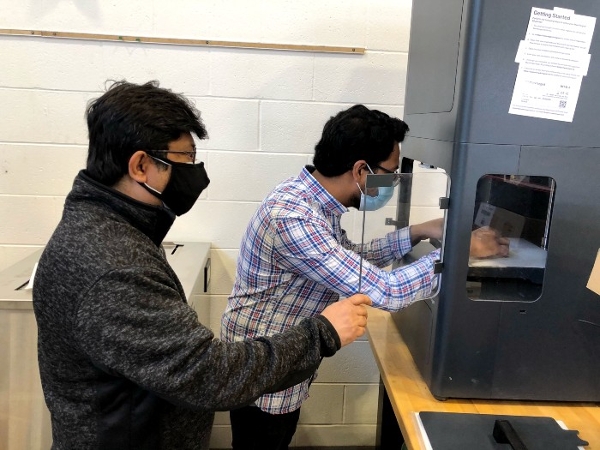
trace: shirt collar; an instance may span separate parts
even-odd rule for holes
[[[312,166],[305,166],[299,176],[299,180],[306,185],[310,193],[319,204],[323,206],[324,209],[332,213],[340,215],[348,211],[349,210],[330,194],[312,175],[312,172],[316,169]]]
[[[73,187],[65,202],[65,208],[75,208],[75,204],[93,204],[104,209],[108,221],[111,212],[116,214],[150,238],[158,247],[161,243],[174,222],[176,216],[165,207],[152,205],[141,202],[93,179],[86,171],[82,169],[75,179]]]

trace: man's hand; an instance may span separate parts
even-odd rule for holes
[[[422,240],[431,238],[441,240],[443,236],[443,229],[444,219],[440,218],[425,222],[420,224],[412,225],[410,228],[410,234],[411,242],[413,246]]]
[[[509,239],[502,237],[498,231],[486,226],[475,230],[471,234],[470,256],[476,258],[484,258],[507,257],[509,254]]]
[[[335,328],[339,336],[342,346],[345,346],[364,334],[367,321],[367,309],[365,305],[369,305],[373,304],[368,296],[361,294],[356,294],[348,298],[336,302],[330,305],[326,308],[321,313]]]

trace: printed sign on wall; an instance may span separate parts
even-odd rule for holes
[[[520,42],[515,61],[520,64],[508,113],[512,114],[568,122],[572,123],[583,78],[587,73],[590,61],[589,50],[596,22],[596,17],[578,15],[572,10],[559,8],[547,9],[533,7],[525,39]]]

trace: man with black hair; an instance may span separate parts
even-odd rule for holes
[[[285,331],[268,338],[259,337],[231,344],[216,340],[211,330],[199,323],[196,314],[187,302],[180,282],[167,261],[161,243],[176,217],[187,212],[210,182],[203,164],[197,160],[193,135],[203,140],[207,135],[197,110],[182,96],[160,87],[155,81],[141,85],[118,81],[88,107],[89,150],[86,170],[79,172],[65,203],[63,216],[39,260],[33,292],[33,304],[38,327],[38,356],[43,392],[52,417],[53,450],[120,449],[207,449],[215,410],[226,410],[248,404],[262,394],[290,386],[310,376],[322,360],[364,333],[368,296],[354,295]]]
[[[407,123],[361,105],[356,105],[330,118],[324,126],[322,136],[316,147],[312,166],[305,167],[298,176],[284,181],[267,196],[251,219],[241,243],[234,286],[222,319],[221,335],[224,340],[235,341],[263,334],[269,335],[283,331],[307,317],[312,317],[340,298],[357,292],[362,266],[361,291],[371,298],[374,306],[389,311],[397,311],[431,294],[434,278],[434,263],[439,257],[439,249],[411,264],[388,272],[382,269],[409,252],[416,243],[424,239],[442,237],[442,220],[434,220],[395,231],[362,247],[350,241],[340,224],[341,217],[351,206],[360,210],[375,210],[384,206],[393,194],[392,189],[379,189],[376,196],[367,194],[365,185],[368,174],[391,174],[399,171],[399,145],[408,130]],[[311,380],[307,380],[280,392],[264,395],[253,404],[230,412],[234,450],[286,450],[295,432],[302,402],[307,398]],[[483,236],[489,244],[488,256],[505,253],[507,242],[489,235]],[[367,260],[361,264],[361,253]]]

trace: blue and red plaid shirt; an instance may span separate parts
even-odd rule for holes
[[[439,258],[439,251],[435,251],[412,264],[389,271],[382,269],[411,250],[410,229],[406,228],[392,232],[361,247],[348,239],[340,223],[341,215],[348,210],[321,186],[313,177],[307,167],[297,177],[288,179],[275,188],[262,203],[250,221],[242,240],[238,259],[235,283],[222,319],[221,336],[225,341],[236,341],[283,332],[306,317],[314,316],[341,297],[347,297],[357,293],[362,254],[365,259],[362,265],[361,291],[372,299],[373,306],[389,311],[396,311],[431,294],[435,260]],[[286,390],[262,396],[255,402],[262,410],[274,414],[282,414],[297,410],[308,396],[310,379]]]

